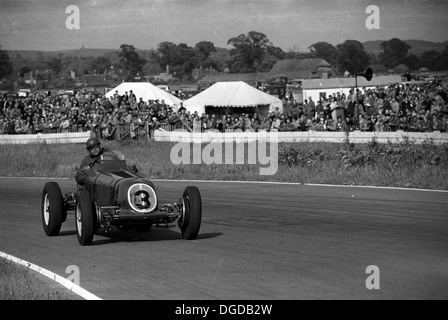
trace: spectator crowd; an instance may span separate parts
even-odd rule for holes
[[[182,128],[191,131],[202,131],[213,129],[221,131],[247,130],[260,131],[351,131],[355,130],[368,131],[386,131],[429,132],[436,131],[447,132],[448,114],[448,83],[397,84],[371,89],[362,88],[350,90],[348,95],[338,93],[323,97],[318,102],[310,98],[300,105],[291,100],[283,100],[285,113],[276,110],[265,115],[261,115],[255,112],[232,115],[203,114],[191,113],[182,106],[176,109],[168,105],[162,100],[152,100],[144,101],[135,97],[132,90],[121,96],[117,92],[108,99],[104,95],[79,93],[69,96],[47,93],[32,93],[26,97],[10,96],[5,95],[0,98],[0,134],[23,134],[73,132],[92,130],[97,137],[105,139],[117,139],[117,128],[127,127],[132,137],[138,134],[149,134],[152,129],[163,128],[169,130]]]

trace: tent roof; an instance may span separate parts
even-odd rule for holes
[[[204,112],[205,106],[224,107],[253,107],[261,105],[281,106],[282,102],[280,99],[261,91],[241,81],[234,82],[218,82],[207,89],[189,99],[184,102],[184,107],[190,111],[200,111]]]
[[[152,84],[148,82],[123,82],[116,87],[106,93],[107,98],[111,97],[118,90],[119,95],[123,95],[127,91],[128,93],[131,89],[136,97],[137,101],[141,98],[146,102],[149,100],[155,100],[164,101],[167,105],[174,106],[180,106],[181,100],[165,90],[159,88]]]
[[[260,105],[267,105],[273,103],[281,102],[281,100],[273,96],[255,88],[241,81],[234,82],[218,82],[207,89],[189,99],[184,102],[184,106],[197,106],[199,105],[221,107],[248,107]]]
[[[400,64],[394,68],[394,71],[397,72],[405,72],[409,71],[409,69],[407,65],[403,64]]]

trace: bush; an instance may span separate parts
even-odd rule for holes
[[[315,150],[305,150],[307,149],[296,150],[292,147],[288,146],[289,147],[280,147],[279,152],[279,164],[286,165],[290,167],[295,166],[315,166],[319,162],[325,161],[328,158],[324,151],[319,149]]]
[[[366,145],[356,145],[348,142],[335,153],[328,154],[320,149],[314,150],[303,149],[297,150],[291,146],[280,148],[279,153],[279,163],[290,167],[295,166],[315,166],[318,162],[323,161],[338,160],[345,168],[358,167],[381,167],[393,169],[399,167],[420,167],[425,165],[438,166],[448,166],[448,144],[437,145],[431,140],[427,140],[421,145],[417,145],[412,141],[406,138],[398,144],[391,143],[383,144],[374,139]]]

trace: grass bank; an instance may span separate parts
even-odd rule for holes
[[[234,145],[233,158],[244,153],[244,164],[225,164],[225,147],[209,151],[203,143],[202,154],[220,157],[223,164],[206,165],[203,161],[199,164],[173,164],[169,156],[176,143],[156,142],[133,142],[129,143],[105,142],[105,146],[111,149],[120,151],[125,154],[128,163],[135,163],[142,174],[150,178],[171,179],[236,180],[269,181],[350,185],[363,185],[437,189],[448,189],[448,144],[436,145],[430,141],[417,145],[408,140],[395,144],[381,144],[373,140],[370,144],[298,143],[281,143],[278,147],[278,169],[274,175],[260,175],[260,168],[265,166],[258,164],[249,164],[248,159],[253,153],[247,144],[238,146]],[[86,152],[83,144],[67,145],[57,145],[38,144],[21,146],[0,145],[0,176],[73,177]]]
[[[5,259],[0,258],[0,300],[76,300],[81,299],[74,294],[62,288],[54,288],[57,286],[49,280],[21,266],[15,264]]]

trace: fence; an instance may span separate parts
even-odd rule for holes
[[[79,143],[85,143],[87,139],[91,137],[91,131],[87,131],[85,132],[57,133],[50,133],[42,134],[44,133],[32,134],[24,134],[4,135],[0,135],[0,145],[6,145],[29,144],[43,143],[52,144]]]
[[[147,123],[141,125],[129,124],[119,124],[113,127],[103,128],[97,126],[92,128],[90,127],[79,125],[72,125],[67,128],[43,128],[34,133],[38,135],[58,134],[91,132],[91,135],[102,139],[123,141],[140,140],[149,140],[154,137],[154,128]],[[161,129],[165,131],[173,131],[179,128],[179,126],[165,124],[161,125],[158,125],[157,129]],[[0,135],[1,137],[8,136],[17,136],[15,135]],[[26,135],[32,135],[31,133]]]
[[[166,124],[157,126],[157,128],[152,128],[148,123],[142,125],[126,124],[120,124],[114,127],[111,131],[107,132],[98,128],[92,130],[79,126],[72,126],[64,130],[56,129],[47,133],[27,134],[0,135],[0,144],[49,143],[84,143],[90,136],[95,136],[101,139],[123,141],[148,141],[152,139],[158,141],[181,142],[185,142],[189,141],[194,142],[205,143],[213,141],[236,141],[267,140],[281,142],[329,142],[342,143],[348,140],[351,142],[368,143],[374,138],[379,142],[385,143],[389,142],[398,142],[404,139],[408,139],[417,143],[421,143],[426,140],[432,140],[435,144],[448,143],[448,133],[439,131],[424,133],[398,131],[392,132],[365,132],[356,130],[350,133],[340,132],[312,131],[278,132],[247,132],[228,130],[224,132],[215,131],[197,132],[192,132],[188,130],[180,130],[179,126]]]
[[[224,132],[224,133],[213,131],[202,133],[180,132],[178,131],[172,132],[157,130],[153,138],[157,141],[206,143],[213,142],[244,142],[257,141],[284,142],[294,143],[295,142],[319,142],[342,143],[348,141],[356,143],[369,143],[374,139],[381,143],[386,143],[390,142],[395,143],[408,139],[418,144],[422,143],[426,140],[431,140],[436,144],[448,143],[448,133],[435,132],[429,133],[420,133],[399,131],[395,132],[368,132],[354,131],[349,133],[339,132],[306,131],[302,132]]]

